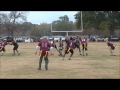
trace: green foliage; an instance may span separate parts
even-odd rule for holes
[[[100,31],[101,30],[106,33],[103,34],[105,34],[109,33],[110,34],[114,34],[114,30],[118,27],[120,26],[120,11],[83,11],[83,21],[84,29],[89,29],[93,28]],[[75,15],[76,23],[76,24],[78,28],[80,27],[81,19],[81,13],[79,12]]]
[[[50,28],[50,24],[44,23],[40,24],[42,25],[35,25],[32,30],[30,34],[31,36],[35,36],[39,37],[44,36],[50,36],[51,34]]]
[[[69,19],[67,15],[65,15],[58,18],[61,20],[57,20],[52,22],[53,30],[54,31],[72,31],[75,27],[73,22],[71,21],[69,21]],[[63,35],[63,36],[67,34],[64,32],[60,32],[62,33],[59,33],[59,35]],[[58,33],[54,33],[56,36]]]

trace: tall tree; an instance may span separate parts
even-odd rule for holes
[[[67,22],[65,23],[69,22],[69,19],[67,15],[65,15],[58,18],[63,22]]]
[[[1,16],[2,20],[2,22],[8,31],[8,32],[13,38],[14,34],[14,33],[17,29],[17,27],[16,27],[18,23],[23,22],[21,21],[26,21],[26,16],[27,12],[19,11],[12,11],[8,14],[3,13]]]
[[[109,30],[109,34],[112,34],[110,35],[114,34],[114,30],[119,26],[120,20],[120,16],[119,18],[120,14],[120,11],[83,11],[83,23],[84,21],[83,25],[85,29],[88,29],[93,28],[100,31],[100,30],[104,29],[102,30]],[[81,17],[80,16],[80,12],[78,12],[75,16],[76,21],[77,23],[76,24],[78,27],[79,28]]]
[[[69,19],[67,15],[63,15],[65,16],[61,16],[58,18],[60,19],[52,22],[53,27],[53,31],[72,31],[74,27],[74,25],[72,21],[69,21]],[[65,32],[57,33],[57,32],[52,34],[57,35],[66,35],[66,33]]]

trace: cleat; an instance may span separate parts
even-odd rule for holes
[[[48,68],[44,68],[47,70],[48,70]]]

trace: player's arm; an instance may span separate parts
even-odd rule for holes
[[[36,55],[39,49],[40,49],[41,43],[40,43],[36,46],[35,53]]]
[[[117,45],[113,44],[114,47],[117,47],[115,46]]]
[[[55,47],[57,50],[57,45],[55,43]]]
[[[37,54],[38,50],[39,50],[39,46],[36,46],[35,54]]]
[[[51,46],[52,46],[49,42],[48,44],[47,48],[48,46],[48,51],[49,51]]]

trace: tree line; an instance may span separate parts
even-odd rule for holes
[[[0,35],[15,36],[35,36],[40,37],[46,35],[46,36],[57,35],[65,35],[67,34],[63,32],[59,33],[52,33],[51,30],[51,24],[45,23],[39,24],[41,25],[35,24],[30,23],[32,22],[27,22],[27,14],[29,14],[29,12],[25,12],[21,11],[22,12],[16,11],[9,11],[11,12],[7,13],[0,12]],[[112,35],[117,33],[115,33],[116,31],[120,32],[120,11],[82,11],[83,27],[84,31],[81,33],[79,34],[95,34]],[[76,21],[74,22],[69,20],[69,17],[67,15],[61,16],[60,16],[58,20],[52,22],[53,30],[58,31],[70,31],[78,29],[81,27],[81,13],[79,10],[74,16]],[[68,34],[74,35],[78,35],[78,33],[70,33]]]
[[[120,35],[120,11],[83,11],[82,15],[83,14],[84,31],[85,29],[84,33],[87,32],[85,33],[89,32],[87,33],[95,32],[97,34],[110,35],[114,35],[116,30],[119,32]],[[78,12],[75,16],[77,28],[79,28],[81,17],[80,18],[81,12]]]

